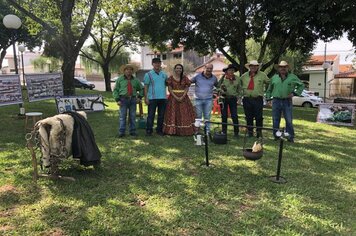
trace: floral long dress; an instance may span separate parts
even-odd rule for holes
[[[163,131],[165,134],[181,136],[186,136],[193,135],[195,131],[194,120],[195,122],[195,114],[193,106],[188,96],[186,94],[181,102],[179,101],[171,95],[168,98],[163,127]],[[191,83],[189,79],[184,76],[181,81],[175,80],[172,75],[167,81],[167,86],[171,88],[172,92],[178,97],[182,97],[185,89],[189,87]]]

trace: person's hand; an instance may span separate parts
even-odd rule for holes
[[[140,98],[136,98],[136,102],[139,103],[141,103],[141,99]]]
[[[267,102],[267,106],[270,107],[272,107],[272,100],[268,100]]]
[[[121,100],[117,101],[117,105],[120,106],[121,106],[121,101],[119,101]]]
[[[145,104],[148,105],[149,105],[149,99],[147,98],[145,98]]]
[[[292,98],[294,95],[294,93],[290,93],[288,96],[288,98]]]

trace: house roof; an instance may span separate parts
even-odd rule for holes
[[[340,73],[349,72],[353,70],[352,64],[340,64],[339,67],[339,71]]]
[[[315,55],[311,56],[307,63],[305,64],[308,65],[321,65],[325,62],[324,61],[332,62],[330,63],[333,64],[333,62],[337,59],[338,55],[334,54],[330,55],[326,55],[326,59],[324,55]]]
[[[335,77],[336,78],[340,79],[344,79],[345,77],[345,79],[350,78],[356,78],[356,70],[352,71],[350,71],[342,73],[336,74]]]

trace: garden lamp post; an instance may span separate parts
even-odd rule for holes
[[[330,65],[331,66],[329,62],[324,61],[323,65],[322,63],[322,67],[324,70],[324,94],[323,99],[324,97],[324,102],[326,102],[326,94],[327,78],[327,71],[329,67],[330,69]]]
[[[13,46],[14,64],[15,70],[15,74],[19,74],[18,71],[18,64],[16,51],[15,40],[15,36],[16,30],[20,28],[22,24],[21,20],[18,16],[11,14],[7,14],[9,15],[4,16],[3,21],[4,26],[11,31],[11,41]],[[21,104],[19,104],[20,110],[20,111],[19,115],[23,116],[25,111]]]
[[[7,14],[3,19],[3,23],[6,28],[11,30],[11,42],[12,40],[14,59],[15,73],[18,74],[18,65],[16,53],[15,40],[15,36],[16,30],[20,28],[22,24],[22,23],[19,17],[15,16],[17,15]]]
[[[23,84],[24,86],[25,84],[25,78],[24,63],[23,54],[26,49],[24,45],[20,45],[19,44],[18,49],[21,53],[22,70]]]

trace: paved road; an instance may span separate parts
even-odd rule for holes
[[[103,91],[105,91],[105,85],[104,81],[91,81],[95,86],[94,90]],[[114,87],[115,83],[111,83],[111,88],[114,89]]]

